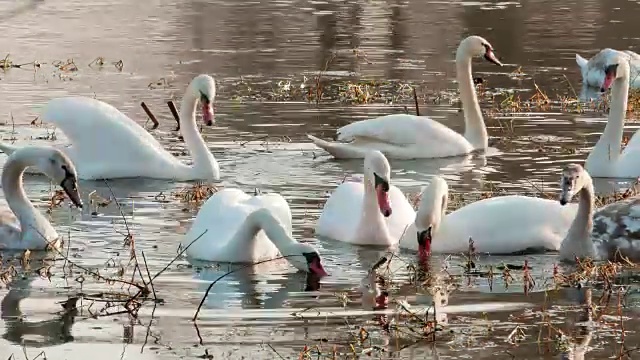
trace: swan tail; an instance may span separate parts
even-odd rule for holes
[[[8,156],[10,155],[18,149],[19,147],[15,145],[4,143],[0,142],[0,151],[4,153]]]
[[[364,158],[365,153],[366,152],[352,145],[333,142],[329,142],[318,138],[312,135],[307,134],[307,137],[317,146],[323,149],[329,153],[336,158],[340,159],[355,158]]]
[[[583,73],[587,70],[587,68],[588,60],[582,57],[581,55],[577,54],[576,55],[576,62],[577,64],[580,68]]]

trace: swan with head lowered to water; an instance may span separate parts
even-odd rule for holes
[[[345,181],[333,192],[325,204],[316,226],[316,234],[333,239],[358,245],[374,245],[389,246],[396,245],[409,224],[414,219],[415,215],[413,208],[400,189],[390,183],[390,165],[387,159],[380,151],[375,150],[367,152],[364,162],[364,182]]]
[[[640,55],[630,50],[619,51],[609,48],[605,48],[588,60],[576,53],[576,61],[581,72],[583,84],[591,87],[602,88],[606,75],[604,70],[606,63],[619,56],[624,56],[629,63],[631,72],[630,85],[633,88],[640,88]]]
[[[460,43],[456,55],[456,70],[465,123],[465,131],[463,135],[428,117],[405,114],[394,114],[355,122],[337,129],[337,142],[329,142],[311,135],[307,135],[317,146],[327,151],[336,158],[364,158],[368,150],[374,149],[380,151],[390,158],[404,159],[421,158],[437,158],[464,155],[476,150],[486,151],[488,144],[488,136],[472,78],[471,63],[473,57],[482,56],[489,62],[503,66],[493,53],[493,48],[488,41],[478,36],[469,36]]]
[[[565,238],[560,247],[560,259],[567,262],[574,262],[576,258],[583,259],[588,257],[594,260],[618,260],[624,257],[635,262],[640,261],[640,197],[636,196],[606,205],[595,211],[595,200],[593,183],[588,171],[578,164],[569,164],[562,170],[561,185],[561,191],[559,201],[562,205],[568,204],[574,196],[578,196],[579,200],[578,211]]]
[[[63,131],[71,143],[60,148],[76,165],[79,178],[87,180],[140,177],[181,181],[198,180],[219,180],[219,165],[209,150],[198,129],[195,114],[198,101],[202,106],[204,124],[213,125],[213,112],[211,104],[216,94],[214,80],[208,75],[199,75],[192,80],[183,97],[180,110],[180,128],[186,145],[193,157],[193,164],[189,165],[177,159],[141,126],[109,104],[95,99],[84,97],[68,97],[54,99],[48,102],[40,116],[43,122],[52,123]],[[0,143],[0,149],[9,155],[19,147],[13,145]]]
[[[238,189],[225,188],[211,196],[200,209],[191,227],[182,242],[182,247],[188,247],[186,251],[187,256],[195,259],[216,262],[241,263],[253,263],[277,258],[283,255],[296,269],[322,276],[326,275],[319,252],[311,245],[297,242],[292,236],[292,216],[288,203],[281,195],[274,193],[251,196]]]
[[[469,238],[473,238],[475,250],[479,253],[504,254],[549,250],[557,251],[577,211],[576,205],[564,207],[553,200],[517,195],[498,196],[481,200],[467,205],[448,214],[446,212],[448,201],[448,184],[443,178],[435,175],[429,185],[423,189],[418,211],[413,222],[409,227],[400,242],[400,247],[419,251],[420,256],[428,256],[431,252],[440,253],[468,252]]]
[[[1,181],[8,207],[0,209],[0,249],[7,250],[42,250],[60,246],[60,237],[48,220],[39,212],[27,198],[23,185],[23,173],[27,167],[32,166],[38,169],[63,189],[74,205],[81,208],[82,204],[77,186],[77,178],[74,164],[64,153],[51,147],[35,146],[26,146],[17,150],[9,156],[4,166]]]

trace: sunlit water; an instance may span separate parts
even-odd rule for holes
[[[74,278],[61,279],[63,261],[56,261],[51,282],[38,276],[14,282],[1,303],[5,338],[0,343],[0,355],[22,357],[22,342],[30,358],[44,350],[49,359],[102,359],[143,359],[202,358],[206,350],[216,358],[296,358],[305,345],[313,346],[323,339],[346,346],[346,331],[370,326],[374,316],[361,311],[357,294],[345,310],[334,293],[356,291],[366,272],[386,250],[357,247],[315,238],[312,230],[326,195],[347,175],[361,173],[362,161],[333,161],[308,142],[305,132],[329,138],[339,126],[361,119],[404,110],[404,105],[382,104],[353,106],[332,102],[285,102],[252,100],[238,96],[252,86],[276,91],[281,80],[298,86],[321,70],[330,78],[391,80],[418,83],[433,91],[456,89],[453,57],[459,40],[472,33],[488,38],[506,65],[502,70],[478,60],[474,64],[474,75],[483,77],[490,88],[518,89],[528,99],[535,84],[550,94],[569,94],[581,87],[574,53],[589,57],[601,48],[633,49],[637,42],[637,2],[583,1],[558,2],[537,0],[516,2],[328,1],[69,1],[0,1],[0,55],[8,54],[13,63],[41,62],[37,71],[30,65],[0,73],[2,133],[5,142],[14,136],[18,143],[53,143],[35,138],[46,135],[47,129],[28,126],[48,99],[69,94],[91,96],[108,102],[143,124],[147,118],[138,103],[145,101],[163,124],[151,133],[177,153],[184,152],[165,101],[179,99],[191,78],[201,72],[217,78],[216,126],[202,129],[209,146],[221,165],[220,185],[279,192],[291,203],[296,238],[318,246],[330,275],[322,280],[318,291],[286,263],[268,264],[229,275],[214,286],[200,314],[198,327],[203,344],[190,320],[209,283],[230,269],[189,263],[181,258],[153,283],[164,303],[155,309],[150,327],[152,307],[142,308],[139,321],[120,316],[91,319],[86,309],[71,323],[59,319],[60,302],[80,289]],[[568,162],[583,162],[604,127],[606,114],[595,112],[579,115],[558,111],[486,118],[493,148],[487,156],[475,156],[460,164],[458,160],[392,161],[392,182],[408,193],[417,191],[435,174],[443,174],[453,191],[467,193],[495,187],[517,192],[555,189],[561,167]],[[402,344],[378,331],[385,357],[404,358],[486,358],[514,354],[520,359],[537,358],[537,331],[528,331],[527,346],[507,347],[503,340],[517,322],[528,323],[524,309],[540,309],[545,300],[542,292],[524,297],[521,286],[489,288],[483,279],[472,285],[451,294],[449,323],[463,334],[470,319],[501,320],[500,336],[472,345],[455,341],[435,346]],[[176,254],[177,245],[197,212],[171,194],[187,185],[145,180],[123,180],[109,182],[125,213],[139,254],[144,252],[152,275],[164,267]],[[69,234],[72,260],[82,265],[102,268],[111,257],[119,264],[129,260],[121,233],[126,229],[114,204],[92,215],[93,210],[53,209],[52,218],[60,233]],[[480,262],[522,264],[526,258],[538,279],[551,277],[554,254],[484,259]],[[462,112],[446,103],[422,106],[421,111],[462,132]],[[44,208],[51,185],[41,177],[29,177],[26,182],[28,194]],[[418,307],[430,305],[431,297],[400,289],[395,295]],[[111,193],[103,182],[80,182],[84,196],[93,191],[107,199]],[[593,357],[613,354],[610,338],[595,336]],[[79,71],[59,71],[52,64],[72,58]],[[598,190],[607,192],[617,186],[613,181],[598,181]],[[317,308],[304,320],[290,315],[305,308]],[[519,67],[526,75],[516,78],[508,75]],[[104,66],[88,65],[98,57],[104,57]],[[505,141],[505,124],[511,124],[510,141]],[[563,293],[559,302],[573,303],[571,296]],[[632,123],[625,128],[629,135],[638,127]],[[122,60],[122,72],[112,63]]]

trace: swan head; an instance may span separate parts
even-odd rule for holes
[[[444,179],[438,176],[434,176],[430,184],[424,188],[421,194],[421,198],[419,208],[415,220],[415,225],[417,233],[418,250],[420,257],[426,257],[430,255],[431,251],[431,245],[433,236],[437,231],[442,220],[445,214],[448,202],[448,185]]]
[[[583,189],[591,180],[588,174],[580,164],[569,164],[562,170],[561,185],[561,192],[559,200],[561,205],[565,205],[571,201],[573,197]]]
[[[460,44],[458,50],[458,56],[462,55],[461,56],[465,58],[469,58],[481,56],[486,60],[490,62],[499,66],[504,66],[496,57],[492,45],[486,40],[479,36],[473,35],[464,39]]]
[[[216,92],[215,81],[210,75],[202,74],[195,77],[191,82],[190,91],[196,92],[193,95],[199,98],[202,106],[203,121],[208,127],[214,124],[214,115],[212,103],[215,98]]]
[[[607,57],[602,65],[605,76],[600,92],[604,92],[610,88],[615,80],[620,79],[627,78],[630,76],[629,57],[627,54],[618,51],[612,50],[614,51],[613,56]]]
[[[36,166],[38,168],[54,182],[59,184],[74,205],[82,209],[82,201],[79,195],[77,173],[74,164],[64,153],[57,149],[46,148],[47,156],[40,157],[40,158]]]
[[[304,243],[299,243],[295,242],[287,247],[283,254],[291,264],[299,270],[303,271],[322,277],[328,275],[323,266],[321,258],[317,250],[311,245]]]
[[[365,182],[367,187],[373,187],[375,190],[378,204],[380,211],[384,217],[388,217],[393,213],[389,201],[390,179],[390,166],[388,160],[380,151],[372,150],[366,154],[364,161]]]

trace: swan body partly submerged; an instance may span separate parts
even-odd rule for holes
[[[336,158],[364,158],[368,150],[379,150],[390,158],[406,159],[419,158],[435,158],[455,156],[467,154],[475,150],[485,151],[488,146],[488,135],[472,80],[471,63],[473,57],[480,56],[493,63],[502,66],[493,53],[493,49],[489,42],[478,36],[469,36],[460,43],[456,56],[457,76],[465,121],[465,134],[460,134],[448,127],[428,117],[403,114],[394,114],[366,120],[358,121],[337,129],[337,142],[326,141],[311,135],[307,135],[317,146],[327,151]]]
[[[378,150],[369,151],[364,160],[364,179],[362,183],[350,181],[343,182],[331,195],[325,204],[316,226],[316,234],[336,240],[359,245],[375,245],[388,246],[395,245],[415,216],[413,208],[400,189],[390,184],[390,166],[385,156]]]
[[[602,88],[605,78],[604,65],[612,59],[620,55],[624,56],[628,62],[631,70],[630,84],[632,88],[640,88],[640,55],[630,50],[619,51],[609,48],[605,48],[588,60],[576,53],[576,61],[581,72],[583,84],[591,87]]]
[[[251,196],[238,189],[225,188],[211,196],[200,209],[191,227],[182,242],[183,247],[189,246],[186,252],[187,256],[199,260],[234,263],[250,263],[273,259],[283,256],[297,269],[313,273],[320,276],[326,275],[320,256],[315,248],[308,244],[298,242],[292,238],[292,215],[288,204],[282,196],[274,193]]]
[[[59,247],[60,243],[58,234],[50,223],[33,205],[27,198],[23,185],[23,173],[27,167],[32,166],[37,168],[63,189],[70,199],[76,206],[81,208],[82,204],[77,186],[77,178],[74,164],[65,154],[52,147],[34,146],[27,146],[19,149],[9,156],[4,166],[1,178],[2,188],[9,208],[0,208],[0,249],[27,250],[42,250],[51,247]]]
[[[199,75],[193,79],[183,97],[180,112],[180,128],[186,145],[193,157],[193,166],[183,163],[162,147],[158,141],[141,126],[109,104],[95,99],[84,97],[70,97],[53,99],[47,103],[40,117],[43,122],[52,123],[63,132],[69,140],[70,144],[60,148],[76,165],[79,178],[87,180],[140,177],[181,181],[196,180],[219,180],[219,165],[207,147],[197,127],[195,113],[198,101],[202,103],[204,121],[208,125],[213,124],[213,113],[211,102],[215,96],[215,82],[209,75]],[[0,143],[0,149],[9,155],[19,147],[13,145]]]
[[[622,151],[622,146],[624,123],[627,107],[629,88],[630,70],[628,58],[624,53],[616,52],[616,54],[609,55],[603,62],[598,64],[606,75],[602,86],[604,91],[611,86],[611,96],[609,116],[603,133],[586,159],[585,166],[591,176],[596,177],[625,178],[635,178],[640,176],[640,131],[636,131]]]
[[[562,261],[573,262],[577,258],[583,259],[588,257],[594,260],[619,260],[622,256],[636,262],[640,260],[640,197],[636,196],[606,205],[595,211],[595,197],[592,179],[587,170],[577,164],[569,164],[564,168],[562,173],[560,201],[563,205],[569,203],[574,196],[579,196],[578,211],[566,236],[562,243],[559,255]]]
[[[423,189],[418,211],[414,220],[400,242],[400,247],[419,251],[421,255],[427,255],[431,252],[440,253],[455,253],[468,251],[470,237],[474,242],[474,247],[478,253],[509,254],[530,251],[558,250],[563,239],[577,211],[577,206],[562,207],[557,201],[517,195],[501,196],[485,199],[469,204],[446,215],[448,192],[448,185],[442,177],[435,176],[429,185]]]

